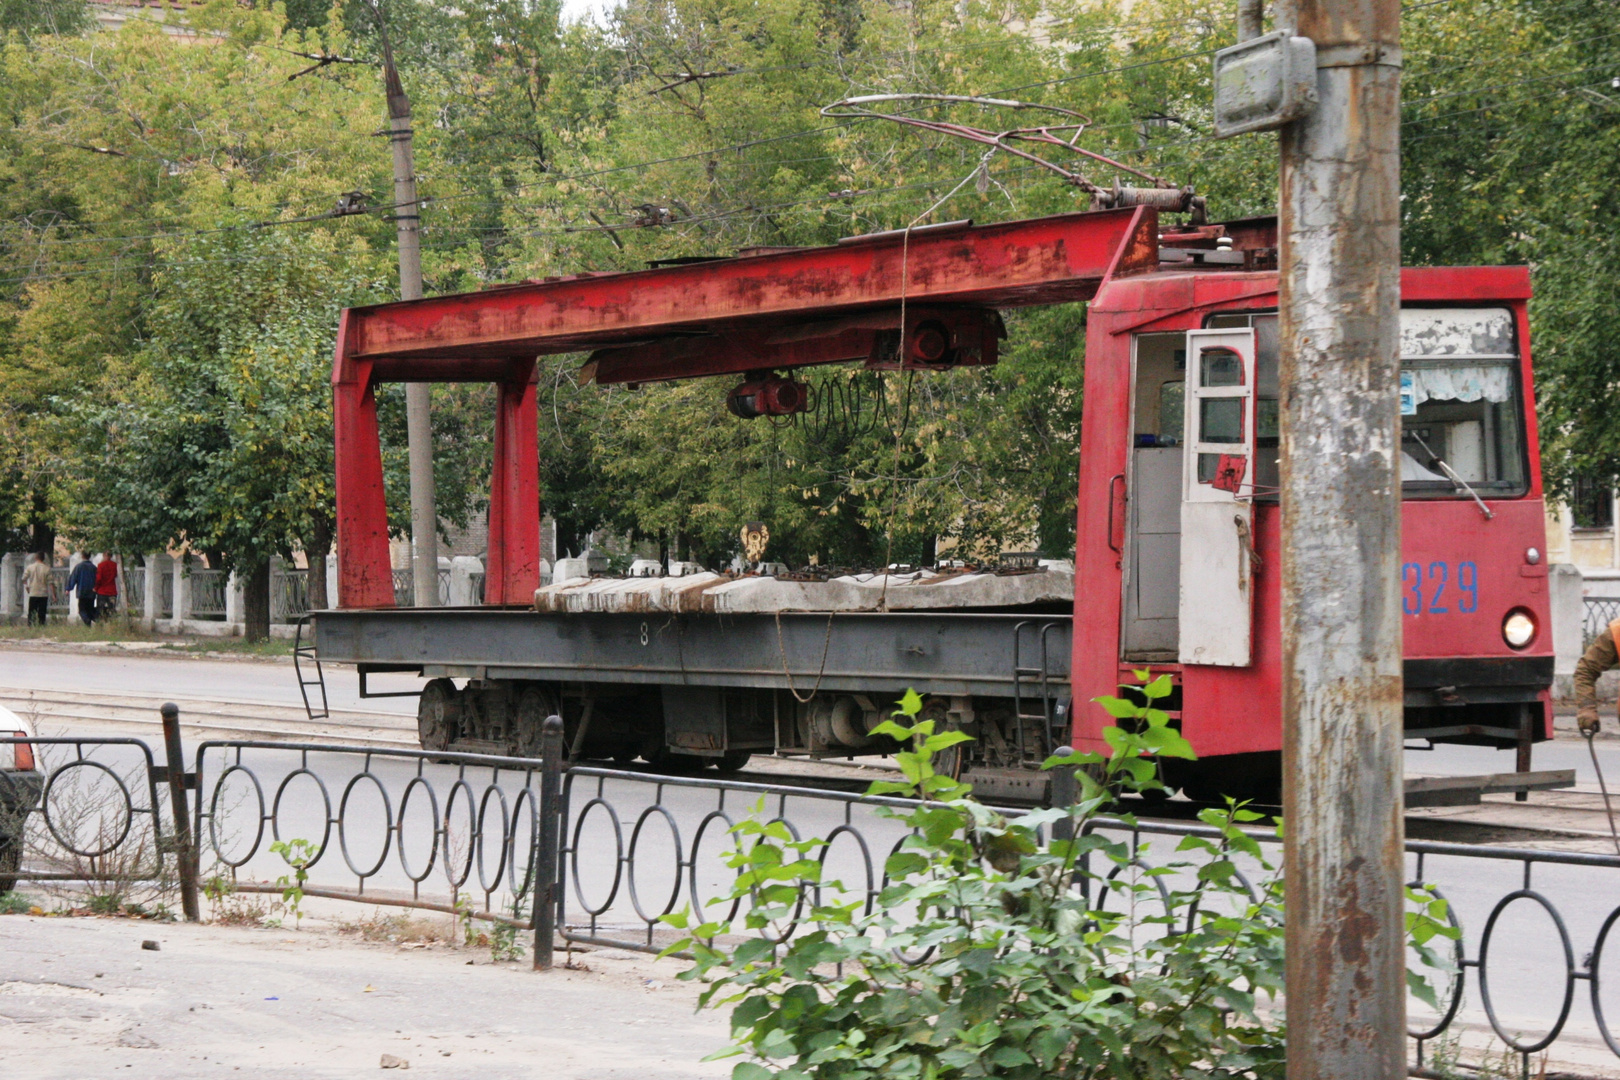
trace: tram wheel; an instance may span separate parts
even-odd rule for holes
[[[458,736],[462,701],[451,679],[439,678],[427,683],[419,697],[418,720],[419,741],[424,750],[445,751]]]
[[[720,773],[735,773],[744,768],[752,757],[752,753],[748,751],[730,751],[720,757],[715,763]]]
[[[553,715],[560,715],[560,709],[555,696],[540,686],[529,686],[523,690],[518,699],[515,719],[509,737],[509,752],[514,756],[526,758],[539,758],[542,751],[542,730],[545,719]]]

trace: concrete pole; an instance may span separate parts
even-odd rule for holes
[[[1282,130],[1280,273],[1284,762],[1286,836],[1288,1077],[1292,1080],[1395,1080],[1405,1076],[1402,777],[1402,645],[1398,583],[1400,523],[1398,380],[1399,292],[1399,0],[1296,0],[1280,7],[1276,23],[1316,42],[1319,104],[1311,114]]]
[[[1264,0],[1238,0],[1238,17],[1237,40],[1241,42],[1262,36],[1264,32]]]
[[[394,216],[396,220],[401,299],[418,300],[423,294],[419,235],[420,213],[414,170],[411,104],[403,89],[391,49],[391,41],[379,6],[372,4],[381,32],[394,176]],[[410,485],[413,595],[415,607],[438,606],[436,509],[429,383],[406,384],[407,430]]]

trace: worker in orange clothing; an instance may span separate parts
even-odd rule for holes
[[[1587,650],[1576,666],[1574,680],[1578,724],[1582,734],[1595,734],[1600,728],[1597,704],[1596,682],[1603,672],[1620,665],[1620,652],[1616,645],[1616,638],[1620,636],[1620,619],[1616,619],[1603,631]]]

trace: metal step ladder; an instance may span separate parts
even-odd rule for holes
[[[322,667],[313,641],[304,642],[304,632],[310,617],[306,614],[299,617],[295,624],[295,639],[293,653],[294,666],[307,716],[311,721],[329,717],[329,706]],[[313,708],[309,692],[309,687],[319,687],[321,708],[318,713]],[[314,678],[305,678],[304,673],[308,665],[313,665]]]
[[[1066,710],[1059,709],[1057,697],[1053,693],[1050,663],[1050,634],[1062,628],[1062,623],[1027,620],[1015,624],[1013,631],[1013,692],[1016,720],[1016,737],[1020,760],[1042,760],[1049,754],[1068,741]],[[1047,745],[1035,748],[1033,759],[1026,744],[1025,729],[1028,721],[1035,721]],[[1028,666],[1023,661],[1026,638],[1033,638],[1029,645],[1038,645],[1039,666]],[[1035,687],[1026,685],[1032,681]]]

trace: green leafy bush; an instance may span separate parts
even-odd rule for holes
[[[916,719],[922,700],[910,692],[880,732],[912,744],[898,759],[905,780],[875,784],[871,792],[918,796],[915,807],[881,809],[910,832],[886,864],[886,884],[867,915],[864,897],[837,896],[842,886],[821,880],[821,839],[795,840],[782,822],[739,822],[733,895],[747,901],[740,925],[695,922],[686,912],[666,919],[689,934],[667,951],[690,950],[696,964],[680,977],[703,983],[702,1005],[732,1008],[733,1044],[712,1057],[741,1056],[733,1080],[952,1080],[971,1077],[1048,1078],[1283,1076],[1285,1044],[1281,1010],[1267,1007],[1281,990],[1284,967],[1280,876],[1244,826],[1261,816],[1236,804],[1201,814],[1210,835],[1182,838],[1176,860],[1148,869],[1127,842],[1084,828],[1112,804],[1111,790],[1157,785],[1154,757],[1193,755],[1155,702],[1170,691],[1169,679],[1141,673],[1140,704],[1110,697],[1102,702],[1121,723],[1106,734],[1111,754],[1074,754],[1046,766],[1083,766],[1076,805],[1009,819],[969,798],[967,787],[932,770],[931,757],[968,737]],[[1429,897],[1414,916],[1427,940],[1446,933],[1443,905]],[[735,946],[719,940],[740,928],[755,935]],[[800,929],[784,943],[770,940],[797,918]],[[1043,830],[1074,839],[1044,839]]]

